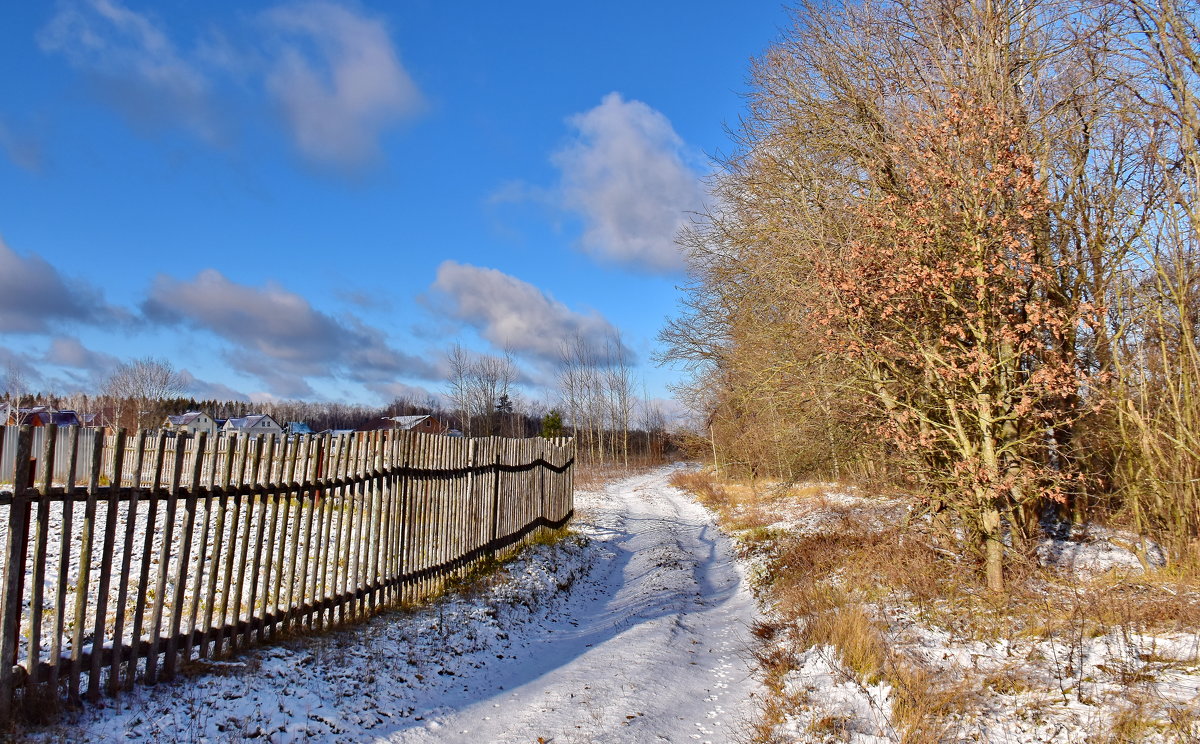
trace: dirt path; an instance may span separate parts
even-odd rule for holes
[[[424,727],[396,733],[390,741],[545,742],[727,742],[747,718],[755,688],[747,670],[747,629],[754,616],[754,604],[741,574],[731,559],[728,541],[714,528],[705,511],[667,483],[669,471],[661,470],[612,484],[602,493],[581,497],[583,520],[593,532],[601,560],[573,590],[558,619],[526,630],[531,639],[522,663],[492,668],[463,694],[449,697]]]

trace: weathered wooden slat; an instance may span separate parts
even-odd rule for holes
[[[359,586],[364,588],[376,584],[376,569],[381,547],[378,542],[379,518],[380,477],[381,469],[379,465],[383,431],[375,431],[370,434],[372,442],[368,466],[367,497],[364,528],[363,564],[359,574]],[[375,604],[373,592],[365,592],[360,602],[360,615],[373,613]]]
[[[213,542],[209,539],[212,515],[217,501],[209,495],[201,502],[204,514],[200,535],[201,541],[196,557],[196,564],[192,578],[192,589],[183,659],[191,660],[199,617],[200,604],[203,588],[203,580],[206,574],[206,563],[208,567],[207,573],[211,574],[216,565],[216,555],[209,555],[206,548]],[[220,439],[207,440],[206,456],[202,473],[208,489],[207,493],[211,494],[217,478],[216,468]],[[198,490],[201,485],[199,479],[193,485],[194,490]],[[205,654],[201,649],[200,654]]]
[[[333,474],[338,471],[342,455],[347,445],[345,436],[331,437],[331,452],[325,479],[326,486],[323,490],[324,495],[322,505],[322,529],[319,550],[320,558],[318,592],[314,597],[314,603],[319,603],[322,609],[316,613],[315,624],[328,628],[332,623],[332,611],[327,617],[324,612],[325,602],[332,594],[330,561],[337,560],[333,530],[335,505],[339,502],[336,490],[328,486]]]
[[[225,631],[234,624],[240,611],[240,598],[231,596],[240,530],[241,507],[244,497],[241,486],[245,481],[244,474],[249,444],[249,439],[244,436],[237,436],[229,443],[230,451],[228,456],[234,463],[230,471],[230,486],[232,493],[231,514],[227,516],[227,530],[224,574],[221,589],[221,615],[214,641],[212,653],[215,658],[222,655],[228,647]],[[238,451],[236,458],[232,450],[236,447]]]
[[[289,609],[285,624],[285,630],[290,630],[296,622],[302,620],[297,609],[306,603],[308,598],[308,582],[313,522],[317,507],[318,491],[310,488],[301,491],[298,500],[298,508],[303,515],[304,526],[299,545],[300,553],[297,559],[299,574],[289,587],[288,602]],[[305,459],[302,470],[305,475],[305,483],[315,482],[316,469],[320,459],[321,438],[306,436]]]
[[[388,581],[395,577],[397,519],[398,503],[398,477],[391,473],[391,467],[396,463],[397,453],[397,432],[389,429],[385,435],[385,472],[383,476],[385,503],[383,516],[384,520],[384,551],[381,557],[381,588],[379,594],[379,602],[386,606],[394,605],[398,599],[388,585]]]
[[[163,472],[166,462],[166,432],[160,431],[154,436],[154,457],[149,472],[149,490],[146,494],[147,511],[143,544],[139,557],[140,561],[137,590],[132,627],[132,638],[140,643],[144,628],[146,609],[150,599],[152,562],[154,543],[157,532],[158,516],[161,500],[161,490],[163,482]],[[130,668],[124,683],[125,689],[132,689],[139,658],[133,658],[129,660]],[[146,481],[146,469],[142,467],[131,475],[134,488],[143,488]]]
[[[53,484],[54,462],[57,440],[58,426],[45,427],[37,481],[38,492],[34,539],[32,577],[30,589],[30,614],[26,669],[35,669],[39,665],[41,656],[41,640],[44,605],[43,600],[49,537],[48,533],[50,512],[49,491]]]
[[[235,603],[234,623],[241,624],[242,615],[253,616],[253,606],[243,609],[245,602],[245,582],[254,531],[254,515],[260,500],[256,492],[252,492],[246,502],[246,520],[244,529],[240,529],[238,559],[236,567],[237,578],[232,598]],[[242,482],[257,486],[264,442],[262,437],[247,437],[249,444],[246,468],[242,471],[247,474]],[[242,645],[241,634],[231,632],[230,643],[230,651],[237,651]]]
[[[335,599],[340,596],[343,583],[343,575],[347,567],[345,559],[349,537],[347,526],[348,513],[352,505],[348,485],[339,485],[336,489],[337,519],[333,534],[335,535],[335,548],[333,552],[332,578],[330,586],[329,597]],[[350,434],[342,437],[345,441],[336,472],[340,474],[349,473],[356,446],[355,437]],[[339,601],[332,601],[329,608],[329,622],[331,626],[342,619],[341,614],[344,605]]]
[[[292,465],[300,475],[300,482],[296,483],[293,475],[288,478],[294,482],[291,499],[294,503],[295,515],[292,530],[291,547],[289,553],[289,562],[286,570],[287,582],[285,589],[285,614],[282,627],[285,632],[291,627],[295,616],[296,587],[298,583],[303,593],[305,564],[307,559],[308,540],[311,533],[311,508],[306,508],[308,504],[308,492],[305,487],[309,480],[309,464],[311,457],[311,437],[306,434],[297,436],[297,447],[300,454],[299,463],[294,459]]]
[[[405,561],[407,518],[406,520],[407,496],[407,478],[402,471],[397,471],[391,476],[394,498],[393,554],[390,572],[392,577],[400,579],[404,576]],[[399,466],[406,466],[408,453],[408,432],[396,432],[394,436],[393,453],[394,462]],[[402,605],[406,598],[407,585],[402,581],[397,581],[389,593],[389,602]]]
[[[444,472],[445,446],[446,438],[429,435],[433,440],[431,448],[434,461],[435,511],[435,529],[432,538],[433,551],[432,562],[435,567],[445,565],[448,548],[451,510],[449,501],[448,478]],[[434,593],[441,594],[447,578],[443,571],[437,571],[433,577]]]
[[[251,571],[250,582],[249,615],[252,619],[258,611],[257,605],[260,584],[265,582],[263,560],[264,548],[270,556],[269,548],[264,545],[265,528],[269,519],[269,495],[264,494],[259,500],[259,517],[256,527],[253,558],[249,567]],[[265,466],[264,480],[269,480],[276,441],[276,436],[259,438],[260,456]],[[248,632],[244,642],[248,646],[252,640]],[[257,640],[262,640],[261,634]]]
[[[272,594],[272,602],[277,615],[281,617],[280,625],[272,626],[272,636],[278,632],[291,600],[289,590],[295,579],[295,551],[299,533],[299,492],[295,478],[300,453],[303,443],[300,435],[293,435],[288,440],[288,449],[282,477],[284,488],[277,496],[281,511],[281,521],[277,555],[275,563],[275,578]]]
[[[102,431],[98,431],[94,437],[89,462],[88,482],[87,486],[88,496],[85,507],[80,546],[79,573],[76,583],[76,590],[74,608],[75,625],[71,645],[71,663],[68,687],[69,698],[74,703],[79,697],[82,669],[82,642],[84,629],[87,625],[86,611],[88,606],[87,599],[90,586],[90,571],[95,529],[95,521],[97,505],[97,494],[100,482],[105,437]]]
[[[151,623],[149,627],[150,650],[146,660],[145,682],[149,685],[157,684],[158,677],[159,656],[164,649],[162,635],[162,623],[165,604],[169,591],[173,542],[184,461],[183,450],[187,440],[185,436],[177,436],[174,441],[172,465],[170,483],[166,501],[163,536],[159,556],[158,571]]]
[[[451,534],[453,522],[453,507],[451,498],[450,479],[448,474],[443,471],[446,465],[446,443],[450,440],[444,437],[430,435],[434,438],[433,449],[436,469],[442,471],[436,476],[437,488],[438,527],[435,537],[435,552],[434,557],[435,565],[443,565],[447,563],[451,544]],[[436,591],[441,594],[449,577],[444,573],[436,579]]]
[[[29,517],[30,496],[26,488],[30,480],[30,459],[33,435],[31,426],[25,425],[18,430],[18,441],[15,449],[14,492],[9,512],[9,527],[3,581],[3,614],[0,618],[0,720],[10,720],[15,682],[13,671],[17,659],[23,597],[24,567],[27,548],[27,532]]]
[[[428,596],[429,582],[424,570],[430,565],[428,534],[430,534],[430,484],[427,478],[415,479],[416,497],[414,521],[417,534],[413,542],[414,561],[412,567],[419,577],[414,581],[415,601],[422,601]],[[423,445],[424,436],[418,434],[413,436],[417,440],[416,455],[422,468],[428,467],[429,453]]]
[[[165,649],[164,678],[171,681],[176,674],[178,649],[177,642],[185,610],[185,599],[191,555],[191,551],[197,506],[196,488],[201,478],[206,442],[206,432],[198,432],[190,442],[192,446],[192,468],[189,482],[190,488],[185,501],[185,511],[179,553],[176,563],[175,588],[168,628],[168,641]]]
[[[139,487],[135,486],[126,507],[125,530],[118,586],[113,636],[115,648],[123,642],[124,624],[128,611],[127,604],[135,535],[136,531]],[[140,429],[135,432],[134,441],[133,470],[136,484],[142,470],[145,446],[146,431]],[[114,654],[109,676],[108,689],[111,694],[120,687],[122,658],[119,654]],[[136,659],[130,662],[128,675],[131,685],[133,672],[136,667]],[[110,508],[117,509],[117,504],[110,502]]]
[[[105,531],[100,556],[101,567],[99,583],[96,594],[96,606],[94,630],[92,640],[92,648],[102,648],[108,638],[106,625],[117,516],[117,502],[109,501],[106,505]],[[123,465],[125,454],[125,431],[118,430],[115,434],[113,448],[113,481],[115,485],[123,475]],[[93,658],[89,678],[87,694],[89,700],[93,702],[98,701],[101,690],[100,686],[101,668],[98,654]]]
[[[361,524],[361,493],[360,484],[354,483],[345,489],[347,509],[344,513],[349,525],[345,530],[342,582],[339,586],[342,596],[352,596],[354,576],[356,569],[355,562],[357,529]],[[365,445],[365,438],[358,433],[351,435],[354,441],[354,447],[348,467],[348,473],[353,476],[359,471]],[[340,613],[340,621],[344,622],[353,618],[354,602],[339,602]]]
[[[348,570],[346,592],[356,592],[361,586],[362,565],[364,556],[363,534],[368,514],[368,483],[362,483],[352,488],[352,531],[351,535],[352,547],[348,554],[347,561]],[[365,436],[357,435],[360,439],[358,456],[356,460],[356,470],[360,473],[366,469],[366,462],[370,455],[372,440],[371,432],[367,432]],[[352,602],[348,607],[347,615],[352,618],[360,616],[362,609],[359,602]]]
[[[412,602],[412,581],[408,578],[411,565],[412,517],[412,505],[413,499],[412,478],[407,469],[412,457],[412,434],[408,432],[400,432],[400,458],[406,469],[398,475],[399,501],[399,546],[396,573],[402,579],[399,586],[399,602]]]
[[[55,617],[49,657],[53,662],[47,688],[57,692],[62,668],[62,641],[65,630],[65,616],[67,595],[70,584],[69,578],[73,541],[74,501],[64,500],[62,504],[62,514],[60,524],[59,559],[55,598]],[[66,453],[68,468],[64,482],[65,489],[69,492],[74,489],[77,475],[77,459],[79,440],[79,425],[68,426],[66,437]]]
[[[222,559],[228,549],[224,544],[226,540],[230,484],[232,479],[233,463],[233,442],[229,436],[221,436],[219,440],[222,454],[220,474],[216,475],[216,484],[221,490],[217,506],[217,519],[214,531],[214,545],[211,555],[204,614],[202,625],[204,631],[199,652],[201,658],[215,657],[219,652],[220,636],[214,624],[214,614],[218,622],[225,616],[226,594],[221,594],[221,614],[216,614],[218,584],[221,584],[221,576],[231,570],[231,562]]]
[[[369,547],[369,557],[365,581],[372,586],[378,586],[380,581],[380,569],[387,550],[385,538],[387,524],[385,520],[386,510],[383,470],[384,455],[388,440],[386,431],[376,431],[376,442],[373,467],[373,475],[371,481],[372,505],[368,543]],[[370,592],[367,597],[367,611],[371,614],[375,613],[377,596],[376,592]]]

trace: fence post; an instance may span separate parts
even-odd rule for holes
[[[496,543],[499,536],[500,479],[501,471],[502,448],[499,441],[494,438],[489,438],[489,442],[494,446],[494,481],[492,507],[492,521],[490,541],[492,547],[490,551],[494,557],[497,553]]]
[[[32,474],[30,459],[33,438],[32,427],[23,424],[19,429],[14,472],[14,491],[9,513],[9,523],[3,591],[2,617],[0,617],[0,720],[11,720],[20,629],[20,624],[24,586],[24,565],[27,548],[27,535],[31,502],[27,490]]]
[[[539,440],[538,456],[540,461],[539,470],[540,510],[539,516],[545,521],[550,521],[547,506],[546,473],[549,464],[548,457],[548,442],[544,437]],[[544,525],[544,530],[548,531],[550,529],[548,525]]]
[[[41,638],[45,576],[49,535],[50,490],[53,486],[54,466],[58,427],[52,425],[43,427],[43,441],[39,468],[30,474],[30,488],[37,488],[37,500],[38,506],[36,523],[32,519],[32,500],[27,509],[25,526],[27,542],[30,525],[35,524],[30,606],[29,639],[26,667],[30,675],[29,685],[36,684],[41,656]],[[26,557],[30,554],[26,548]]]

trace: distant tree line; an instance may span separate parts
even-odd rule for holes
[[[99,395],[30,393],[24,375],[11,364],[3,381],[3,402],[12,410],[42,405],[96,415],[96,425],[129,428],[161,428],[166,417],[198,409],[220,420],[265,412],[282,425],[293,421],[306,423],[313,431],[390,429],[390,417],[428,415],[466,436],[545,437],[571,436],[579,438],[581,458],[588,463],[617,462],[623,464],[663,461],[675,453],[661,408],[636,396],[632,374],[621,339],[616,336],[596,350],[578,339],[564,349],[550,403],[524,397],[516,387],[522,375],[511,354],[494,355],[474,353],[455,343],[447,354],[448,377],[445,397],[431,395],[422,400],[399,396],[383,407],[327,401],[274,400],[257,402],[195,398],[182,395],[186,382],[167,360],[145,357],[121,363],[101,382]]]
[[[447,352],[448,382],[446,396],[452,407],[451,414],[468,436],[575,436],[581,459],[589,463],[613,462],[627,466],[636,462],[660,462],[674,455],[673,440],[668,434],[666,417],[656,404],[636,394],[636,381],[622,339],[615,333],[599,344],[577,336],[563,345],[557,363],[551,404],[523,399],[515,387],[522,375],[511,354],[494,355],[473,353],[456,344]]]

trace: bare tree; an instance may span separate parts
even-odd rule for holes
[[[25,423],[19,411],[25,399],[30,393],[27,375],[14,360],[9,360],[6,365],[4,380],[4,388],[6,407],[5,423],[12,422],[15,426]]]
[[[180,395],[185,387],[184,380],[167,360],[151,357],[142,357],[118,365],[102,385],[102,393],[112,398],[117,408],[116,417],[120,422],[124,405],[128,402],[136,405],[135,425],[140,429],[144,416],[156,417],[159,412],[159,402]]]
[[[630,445],[629,435],[631,422],[637,403],[634,378],[627,350],[619,333],[614,331],[601,343],[593,342],[578,335],[563,345],[560,351],[557,375],[557,390],[560,406],[566,417],[566,422],[579,440],[580,451],[585,452],[592,463],[611,458],[628,464]]]
[[[447,394],[460,418],[466,435],[471,436],[486,436],[505,433],[506,424],[511,435],[511,422],[519,407],[519,398],[514,388],[519,372],[511,353],[506,350],[501,356],[471,353],[456,342],[446,355],[449,369]]]
[[[613,446],[614,456],[619,456],[625,466],[629,465],[630,442],[629,435],[633,410],[636,400],[634,389],[635,382],[625,346],[619,331],[614,330],[606,340],[605,359],[607,364],[602,379],[609,409],[608,424],[613,433]]]

